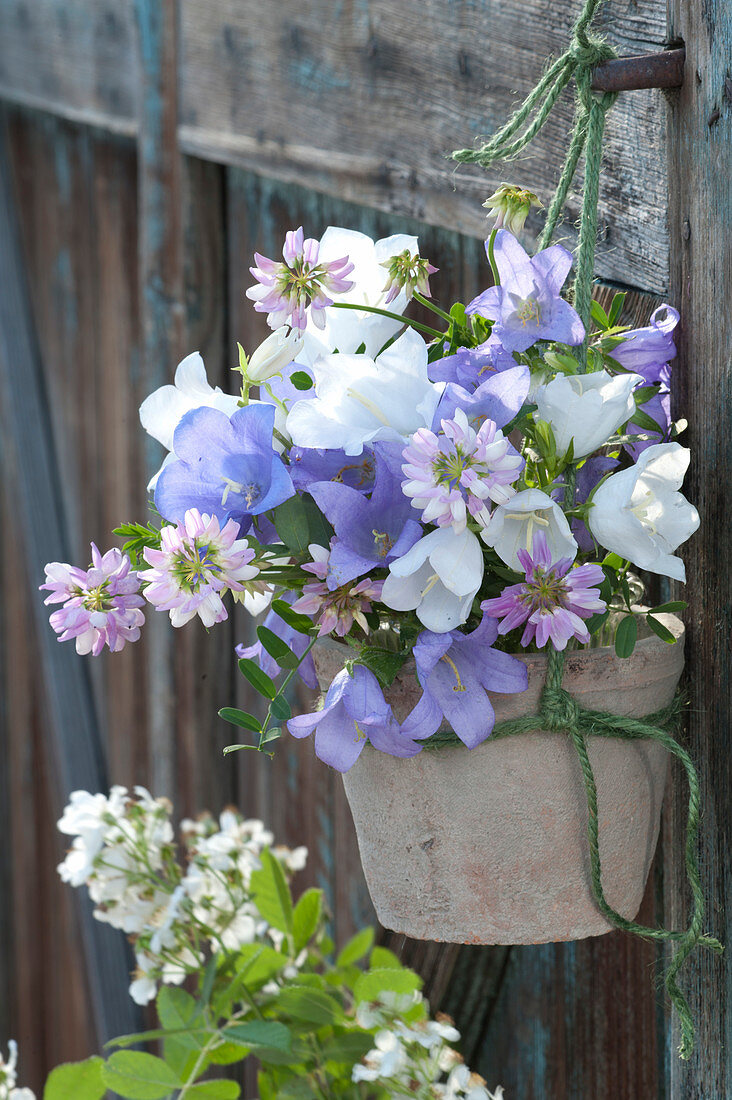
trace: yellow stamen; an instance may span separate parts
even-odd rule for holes
[[[462,683],[457,666],[451,658],[445,653],[441,658],[441,660],[445,661],[452,669],[456,678],[457,684],[451,689],[455,692],[465,692],[467,689]]]
[[[349,396],[356,400],[384,425],[389,427],[389,422],[384,415],[381,409],[370,399],[351,387],[346,391],[346,396]]]

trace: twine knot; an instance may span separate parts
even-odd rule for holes
[[[572,695],[563,688],[547,685],[542,694],[540,714],[543,728],[553,731],[573,730],[578,728],[580,713],[580,707]]]
[[[614,48],[609,45],[606,41],[598,37],[585,35],[581,37],[577,34],[569,46],[568,52],[573,59],[577,68],[590,71],[604,61],[616,58],[617,54]],[[576,73],[577,78],[580,74]]]

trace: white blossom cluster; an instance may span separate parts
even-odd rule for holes
[[[439,1013],[435,1019],[425,1018],[407,1022],[401,1015],[413,1016],[415,1008],[426,1003],[420,993],[398,996],[389,993],[382,995],[382,1005],[362,1004],[357,1011],[357,1018],[362,1027],[371,1028],[383,1024],[374,1039],[375,1045],[353,1069],[352,1080],[374,1082],[389,1088],[394,1095],[408,1095],[419,1100],[503,1100],[503,1089],[499,1086],[494,1093],[487,1091],[485,1080],[465,1067],[460,1054],[450,1045],[460,1040],[460,1034],[449,1017]]]
[[[256,940],[267,940],[277,944],[282,935],[265,922],[251,898],[251,873],[259,868],[262,850],[270,847],[288,875],[306,865],[306,848],[272,847],[274,838],[259,820],[244,820],[235,810],[225,810],[217,822],[207,814],[198,821],[185,820],[181,825],[187,863],[183,868],[177,858],[171,819],[172,807],[166,799],[154,799],[143,787],[135,787],[132,796],[125,787],[114,786],[108,796],[74,791],[58,825],[61,832],[74,837],[72,846],[58,870],[62,880],[74,886],[86,886],[95,905],[95,918],[127,933],[133,940],[137,968],[129,992],[137,1004],[148,1004],[155,996],[159,984],[181,984],[188,974],[200,971],[208,952],[233,951]]]
[[[30,1089],[16,1086],[18,1053],[16,1041],[10,1040],[8,1044],[9,1051],[7,1063],[0,1053],[0,1100],[35,1100],[35,1095]]]

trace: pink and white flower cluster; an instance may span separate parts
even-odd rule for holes
[[[258,575],[259,569],[251,563],[255,556],[246,539],[238,539],[239,525],[231,519],[221,528],[216,516],[202,515],[194,508],[186,511],[183,523],[176,526],[164,526],[161,530],[161,550],[145,548],[143,554],[150,567],[140,573],[140,579],[147,583],[144,594],[146,599],[160,610],[168,610],[172,626],[179,627],[198,615],[207,628],[229,617],[221,597],[226,591],[245,592],[248,583]]]
[[[46,581],[40,588],[51,592],[44,602],[48,604],[62,603],[63,607],[53,612],[50,618],[51,625],[63,641],[75,639],[77,653],[98,656],[106,645],[114,652],[121,651],[126,643],[138,640],[145,616],[140,609],[145,603],[139,592],[140,586],[138,574],[132,569],[129,557],[114,547],[102,555],[96,545],[91,543],[92,563],[87,571],[61,562],[51,562],[45,567]]]

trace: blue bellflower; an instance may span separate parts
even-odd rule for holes
[[[402,724],[402,735],[418,740],[431,736],[445,720],[467,748],[474,748],[489,736],[495,723],[495,714],[488,692],[513,694],[523,692],[528,684],[527,668],[521,661],[504,652],[492,648],[498,634],[497,623],[485,615],[478,627],[468,636],[459,631],[439,634],[428,631],[421,632],[413,651],[418,679],[423,689],[422,698]]]
[[[560,342],[569,345],[581,344],[585,334],[582,322],[575,310],[559,294],[572,266],[572,255],[560,245],[553,245],[530,258],[512,234],[502,229],[497,232],[494,245],[494,255],[500,278],[500,285],[489,288],[471,302],[466,309],[467,315],[478,314],[495,322],[492,333],[508,352],[523,352],[540,339]]]
[[[354,665],[352,677],[345,668],[336,676],[327,692],[322,709],[314,714],[296,716],[288,721],[288,730],[295,738],[303,738],[315,731],[315,752],[319,759],[340,772],[347,772],[360,755],[367,741],[376,749],[390,755],[403,758],[412,757],[421,751],[422,746],[403,734],[373,673],[362,665]]]
[[[432,381],[444,381],[450,383],[456,383],[471,392],[496,374],[516,367],[516,361],[511,353],[507,351],[496,337],[492,335],[488,340],[474,348],[459,348],[454,354],[435,361],[429,365],[429,375]]]
[[[312,483],[308,490],[336,532],[332,543],[326,582],[330,591],[380,566],[386,567],[393,561],[407,553],[422,536],[422,527],[415,519],[410,500],[401,491],[402,472],[400,465],[395,465],[395,451],[401,463],[401,448],[376,443],[374,450],[376,461],[376,477],[374,490],[369,500],[357,490],[344,484],[331,481]]]
[[[243,533],[250,527],[253,517],[273,508],[294,495],[294,489],[288,472],[272,445],[275,409],[272,405],[251,404],[237,410],[230,418],[222,412],[207,406],[192,410],[183,417],[174,433],[174,453],[177,459],[164,467],[156,485],[155,504],[162,517],[172,522],[181,522],[187,510],[193,508],[216,517],[222,522],[229,518],[236,519]]]

